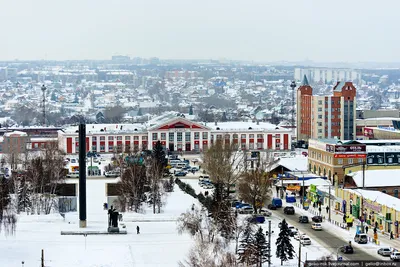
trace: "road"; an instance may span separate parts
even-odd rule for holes
[[[305,224],[298,223],[298,217],[301,216],[297,214],[293,215],[284,215],[283,208],[272,212],[276,215],[282,218],[285,218],[289,225],[291,225],[299,229],[300,233],[306,233],[310,237],[312,241],[314,240],[327,249],[333,253],[336,254],[338,248],[347,244],[349,240],[345,240],[345,239],[332,234],[330,232],[322,230],[323,231],[315,231],[311,229],[311,223]],[[354,254],[347,254],[339,253],[342,257],[348,260],[361,260],[366,261],[385,260],[378,255],[372,255],[360,249],[358,249],[353,246],[354,250]]]

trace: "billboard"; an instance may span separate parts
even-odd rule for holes
[[[362,144],[353,144],[351,145],[326,145],[326,151],[332,153],[353,153],[362,152],[366,152],[366,146]]]

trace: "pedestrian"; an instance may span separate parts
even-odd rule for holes
[[[368,234],[368,224],[367,226],[366,224],[365,229],[366,234]]]
[[[390,239],[394,239],[392,231],[390,233]]]
[[[138,225],[136,228],[137,232],[137,234],[140,234],[140,229]]]
[[[321,205],[318,209],[319,211],[320,216],[321,214],[321,210],[322,212]]]
[[[346,223],[346,215],[344,213],[343,218],[343,223]]]
[[[329,206],[326,206],[326,212],[329,213]]]

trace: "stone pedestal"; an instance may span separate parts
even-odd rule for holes
[[[120,232],[119,229],[119,227],[108,227],[108,232],[111,233],[116,233]]]
[[[80,220],[79,223],[79,227],[82,228],[86,228],[87,226],[87,221],[85,220]]]

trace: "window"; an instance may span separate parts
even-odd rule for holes
[[[148,138],[147,136],[146,136],[142,136],[142,140],[146,140],[147,142]]]
[[[166,140],[166,133],[161,133],[161,140]]]
[[[387,162],[391,164],[392,162],[393,164],[393,158],[389,157],[391,158],[387,158]]]
[[[170,142],[174,142],[175,133],[170,132],[169,135],[169,140]]]
[[[341,164],[339,165],[343,164],[343,159],[338,159],[338,164]]]
[[[109,145],[108,150],[109,152],[113,151],[114,147],[115,146]]]
[[[381,157],[379,158],[378,159],[378,163],[381,164],[383,163],[383,158]]]
[[[34,143],[34,148],[38,148],[38,146],[39,148],[38,143]]]
[[[108,136],[108,140],[113,140],[114,139],[113,136]]]
[[[185,142],[190,142],[191,140],[191,132],[186,132],[185,135]]]
[[[322,122],[318,122],[318,124],[317,122],[318,126],[322,126]]]
[[[203,132],[202,134],[202,138],[203,140],[207,140],[208,138],[208,132]]]
[[[318,112],[322,112],[322,108],[320,106],[318,109]]]
[[[117,140],[122,140],[122,136],[117,136]]]
[[[263,134],[257,134],[257,139],[263,139]]]
[[[97,152],[97,146],[93,145],[95,146],[92,146],[92,152]]]
[[[358,158],[358,163],[362,163],[363,161],[364,160],[360,158],[359,160]]]
[[[100,151],[103,152],[105,151],[105,146],[104,145],[100,145]]]
[[[318,133],[322,133],[322,129],[318,129]]]
[[[125,136],[125,140],[130,140],[131,139],[130,136]]]
[[[373,162],[373,158],[368,158],[368,161],[367,159],[368,164],[372,164]],[[400,158],[399,157],[399,159],[400,159]]]
[[[92,141],[97,141],[97,140],[96,136],[93,136],[92,139]]]
[[[353,164],[353,159],[349,158],[348,160],[348,164]]]
[[[257,145],[257,149],[263,149],[263,143],[262,142],[258,142]]]
[[[322,115],[318,115],[318,119],[322,119]]]
[[[250,134],[249,137],[249,139],[254,139],[254,134]]]
[[[100,141],[105,141],[105,136],[100,136]]]
[[[79,142],[79,138],[77,137],[75,137],[75,142]]]
[[[152,133],[152,139],[153,141],[158,139],[158,134],[156,133]]]
[[[242,134],[241,137],[241,139],[246,139],[246,134]]]
[[[134,140],[139,140],[139,136],[134,136]]]
[[[177,132],[177,140],[178,142],[182,142],[182,132]]]
[[[194,134],[194,138],[195,140],[199,140],[200,136],[200,133],[199,132],[195,132]]]
[[[318,105],[322,105],[322,100],[319,100],[318,103]]]
[[[254,143],[249,143],[249,149],[254,149]]]

